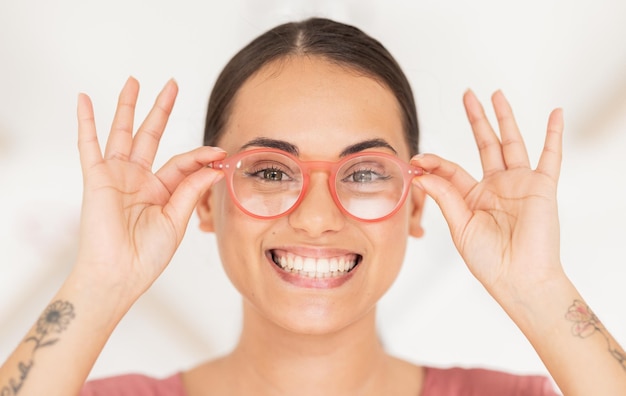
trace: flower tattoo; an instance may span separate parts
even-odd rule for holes
[[[74,307],[70,302],[58,300],[49,305],[40,317],[34,327],[35,334],[25,339],[23,343],[33,342],[34,346],[30,358],[19,362],[17,366],[17,374],[13,377],[9,379],[8,383],[4,385],[0,384],[0,396],[14,396],[18,394],[22,388],[34,364],[34,357],[39,348],[54,345],[60,338],[49,338],[50,335],[60,333],[66,329],[71,321],[75,318]]]
[[[573,304],[569,308],[566,317],[569,321],[574,322],[572,329],[572,333],[576,336],[583,338],[587,338],[588,337],[597,331],[602,331],[601,323],[594,313],[583,303],[579,300],[575,300]]]
[[[569,308],[565,316],[566,320],[573,322],[572,329],[573,336],[574,335],[581,338],[586,338],[596,333],[602,334],[606,341],[608,350],[613,357],[617,360],[624,370],[626,370],[626,354],[618,345],[617,347],[613,345],[602,324],[598,318],[585,303],[579,300],[575,300]]]
[[[37,322],[35,328],[36,335],[26,339],[26,342],[31,341],[35,343],[35,350],[36,350],[42,347],[51,345],[57,342],[59,338],[48,339],[50,334],[60,333],[65,330],[71,321],[75,316],[73,305],[69,302],[59,300],[49,305]]]
[[[66,329],[71,320],[75,317],[73,305],[71,303],[64,301],[56,301],[48,307],[38,321],[36,330],[38,334],[59,333]]]

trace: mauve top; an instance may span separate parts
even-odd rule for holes
[[[560,396],[554,390],[549,379],[542,376],[523,376],[497,371],[482,369],[449,368],[445,369],[425,367],[425,382],[420,396]],[[89,381],[85,385],[81,391],[79,396],[186,396],[182,381],[182,377],[179,373],[164,379],[158,379],[136,374],[131,374]]]

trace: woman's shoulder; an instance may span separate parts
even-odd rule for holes
[[[547,377],[538,375],[520,375],[499,371],[480,368],[462,368],[458,367],[446,368],[425,367],[425,379],[423,396],[449,395],[480,396],[512,395],[525,396],[558,396],[559,394],[555,392],[552,383]]]
[[[155,378],[139,374],[127,374],[88,381],[81,390],[79,396],[105,396],[109,395],[124,396],[185,396],[181,373],[178,373],[165,378]]]

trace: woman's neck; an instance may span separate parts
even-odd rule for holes
[[[185,384],[189,396],[213,394],[298,395],[368,395],[395,394],[420,395],[423,375],[421,368],[386,355],[376,331],[375,309],[343,328],[331,333],[319,334],[300,334],[290,331],[263,317],[253,308],[244,303],[244,322],[240,340],[232,353],[216,361],[211,362],[185,373]]]
[[[308,334],[297,334],[281,327],[260,315],[255,309],[244,303],[244,325],[239,343],[229,358],[244,389],[238,394],[247,394],[314,395],[375,394],[374,390],[384,389],[397,360],[388,356],[384,351],[376,331],[375,308],[363,317],[341,329],[329,334],[314,335]],[[267,390],[259,393],[260,388]]]

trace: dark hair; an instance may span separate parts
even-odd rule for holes
[[[322,57],[330,61],[353,69],[384,83],[393,93],[397,99],[402,112],[405,138],[411,155],[418,153],[418,143],[419,131],[415,104],[410,84],[396,61],[381,43],[355,27],[323,18],[313,18],[301,22],[287,23],[276,27],[256,38],[235,55],[227,64],[217,79],[210,97],[205,127],[204,145],[215,146],[222,134],[234,99],[238,91],[248,78],[270,62],[293,55],[310,55]]]

